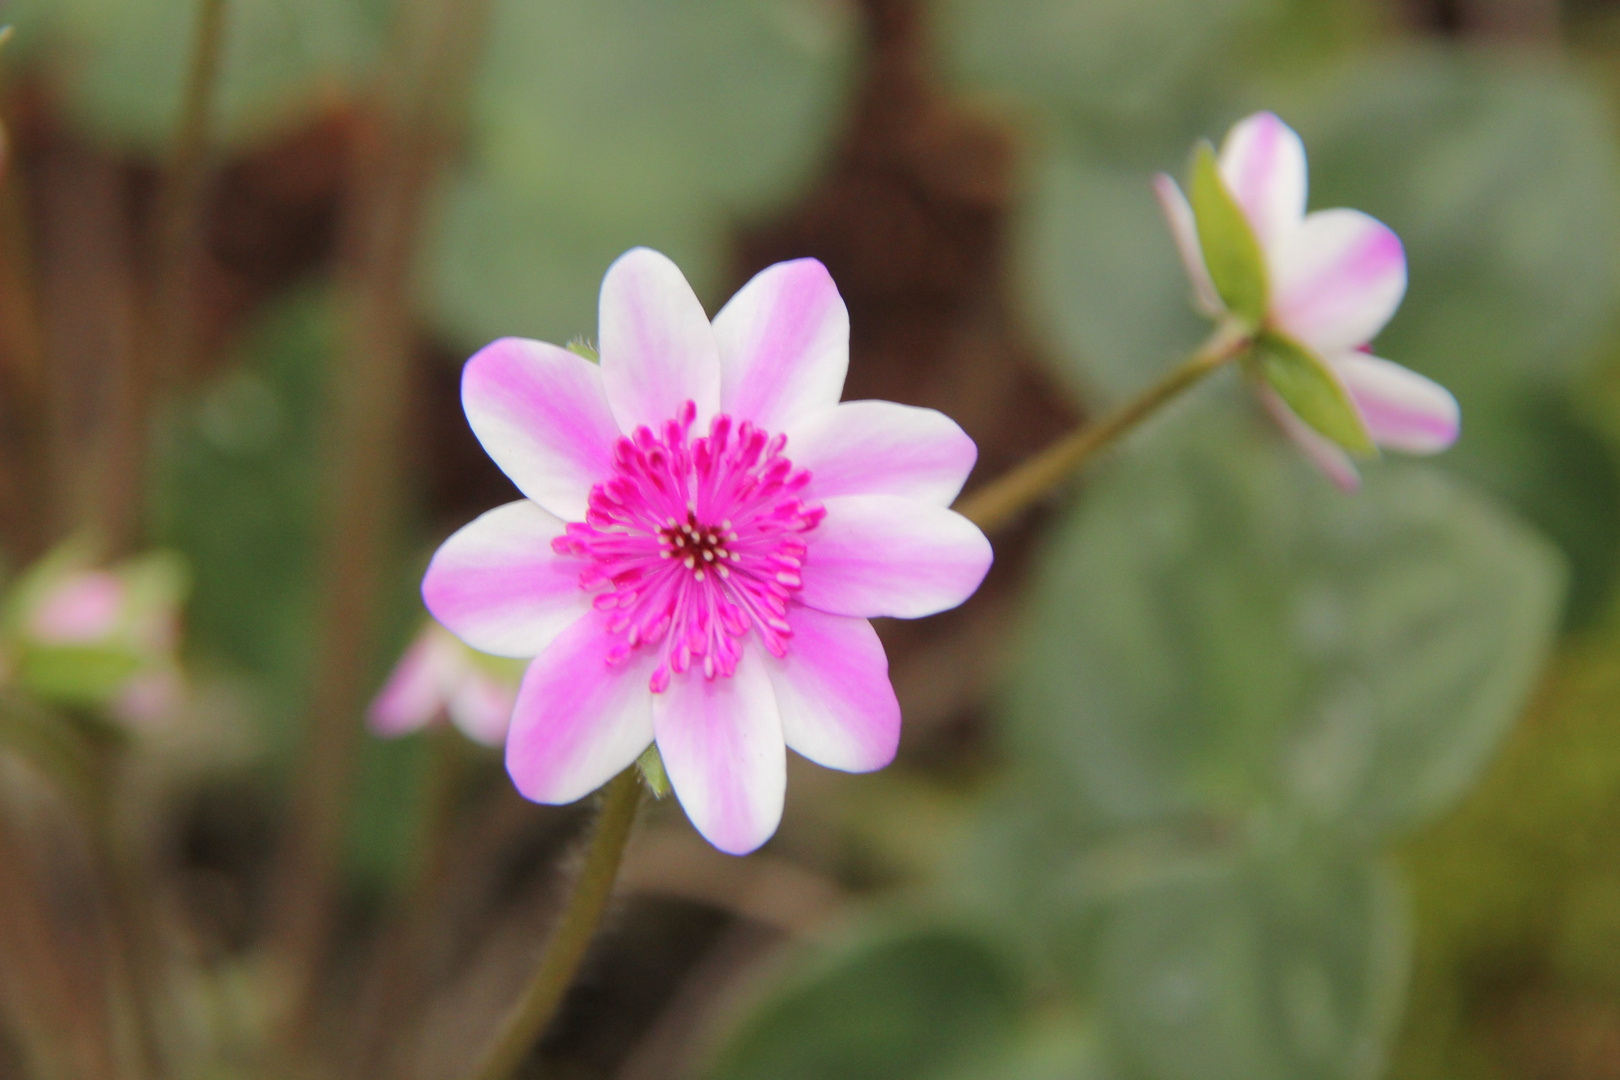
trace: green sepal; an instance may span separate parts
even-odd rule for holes
[[[1189,199],[1195,216],[1199,240],[1206,266],[1218,294],[1229,311],[1257,326],[1263,319],[1267,308],[1268,286],[1263,253],[1251,225],[1220,175],[1214,150],[1207,141],[1199,143],[1194,152]]]
[[[1322,358],[1296,341],[1274,332],[1265,331],[1256,338],[1250,363],[1259,375],[1303,422],[1350,453],[1370,457],[1378,453],[1359,412],[1342,383]]]
[[[566,345],[566,349],[594,363],[600,363],[599,352],[582,334],[571,339]]]
[[[638,759],[637,764],[644,782],[655,798],[663,799],[671,792],[671,786],[656,743],[647,748]]]
[[[20,649],[15,659],[14,683],[43,702],[60,706],[99,707],[109,704],[128,681],[144,668],[143,658],[134,651],[114,645],[27,645]]]

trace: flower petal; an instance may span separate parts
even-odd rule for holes
[[[1330,362],[1340,376],[1362,414],[1369,432],[1377,444],[1413,454],[1432,454],[1446,449],[1456,441],[1460,426],[1460,411],[1454,396],[1441,385],[1395,363],[1356,351],[1333,357]]]
[[[679,269],[666,256],[646,248],[635,248],[621,256],[609,269],[602,284],[599,308],[599,347],[603,380],[609,405],[621,430],[627,435],[643,424],[657,432],[689,400],[696,402],[698,427],[704,426],[719,406],[720,368],[714,333],[702,306]]]
[[[788,429],[785,454],[812,474],[807,496],[819,499],[842,495],[875,494],[897,495],[945,506],[954,500],[977,460],[977,449],[973,441],[953,420],[938,411],[883,401],[856,401],[823,410]]]
[[[796,604],[788,615],[793,632],[786,657],[762,656],[776,699],[787,746],[821,766],[860,773],[880,769],[892,761],[898,745],[901,723],[900,708],[888,676],[888,662],[877,633],[867,619],[831,615]]]
[[[1361,481],[1359,473],[1348,454],[1341,447],[1312,428],[1297,416],[1269,386],[1260,385],[1257,391],[1264,407],[1313,464],[1343,491],[1353,492],[1359,489]]]
[[[486,746],[495,747],[504,744],[515,702],[515,694],[512,688],[477,670],[468,670],[455,688],[447,705],[447,711],[452,722],[467,738]]]
[[[1218,158],[1222,178],[1248,218],[1263,248],[1281,240],[1304,216],[1307,193],[1307,171],[1305,151],[1298,135],[1274,114],[1262,111],[1236,123],[1227,135]]]
[[[715,847],[730,854],[743,855],[760,846],[774,833],[781,818],[785,789],[785,746],[772,684],[757,654],[745,655],[734,676],[707,680],[697,670],[674,678],[662,693],[653,695],[653,713],[658,747],[674,791],[695,827]]]
[[[367,710],[368,727],[376,734],[385,737],[395,737],[424,727],[435,719],[445,704],[443,688],[445,682],[447,662],[446,647],[458,647],[445,631],[432,623],[411,642]]]
[[[783,430],[801,418],[838,404],[848,367],[849,320],[847,310],[827,269],[813,258],[775,264],[756,275],[724,307],[712,322],[721,366],[721,410],[774,432]]]
[[[426,606],[438,621],[469,645],[486,653],[515,657],[533,657],[545,650],[555,636],[590,608],[591,597],[579,587],[576,564],[553,553],[550,541],[564,533],[565,524],[532,502],[522,500],[488,511],[451,536],[437,551],[423,579],[422,592]]]
[[[1398,308],[1406,287],[1407,277],[1403,246],[1393,231],[1364,213],[1346,208],[1315,212],[1271,250],[1272,314],[1279,327],[1320,353],[1333,354],[1361,346],[1373,338]]]
[[[620,434],[603,389],[602,371],[585,358],[547,343],[507,337],[484,347],[467,362],[462,375],[462,401],[471,427],[489,455],[526,496],[565,520],[582,520],[591,486],[612,475],[612,447]]]
[[[568,804],[592,792],[635,761],[653,740],[652,694],[647,681],[657,656],[650,650],[637,650],[621,663],[610,665],[607,660],[618,639],[607,633],[605,617],[593,611],[566,629],[529,665],[519,690],[506,743],[506,766],[520,793],[535,803]]]
[[[1203,313],[1212,317],[1219,315],[1224,309],[1205,263],[1197,231],[1196,218],[1185,196],[1172,178],[1161,172],[1153,180],[1154,191],[1169,226],[1179,254],[1193,288],[1195,306]]]
[[[803,603],[829,614],[861,617],[888,616],[914,619],[958,606],[976,590],[994,560],[991,546],[979,528],[952,510],[918,500],[889,496],[855,495],[825,499],[826,517],[807,538],[809,546],[802,575],[803,587],[797,598]]]

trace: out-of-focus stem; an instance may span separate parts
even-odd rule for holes
[[[1080,467],[1190,387],[1240,355],[1251,344],[1252,328],[1229,322],[1220,326],[1192,356],[1134,399],[1099,420],[1084,425],[990,483],[956,506],[957,510],[988,532],[1009,524],[1074,474]]]
[[[10,474],[7,487],[14,500],[5,510],[3,538],[7,554],[15,565],[29,562],[43,550],[49,534],[45,524],[58,518],[52,507],[52,467],[49,460],[54,438],[50,423],[54,412],[48,400],[44,340],[23,180],[10,166],[9,136],[0,128],[0,280],[0,407],[11,436],[5,466]]]
[[[145,306],[135,314],[130,369],[122,379],[101,471],[99,525],[116,551],[137,547],[143,510],[152,408],[165,392],[172,390],[189,367],[195,328],[195,274],[202,241],[210,135],[220,83],[227,16],[227,0],[198,0],[186,87],[169,161],[160,180],[154,210],[151,255],[153,275]]]
[[[219,90],[227,21],[227,0],[198,0],[197,22],[181,118],[168,169],[156,203],[156,330],[155,383],[159,390],[171,387],[189,371],[195,323],[194,275],[203,234],[210,138]]]
[[[635,765],[618,775],[603,790],[602,801],[574,887],[531,980],[503,1022],[496,1039],[477,1067],[467,1074],[468,1080],[507,1080],[522,1063],[555,1014],[584,957],[605,912],[641,798],[641,782]]]
[[[386,84],[356,150],[356,186],[344,225],[341,277],[344,343],[331,385],[320,602],[312,695],[280,882],[273,946],[285,967],[292,1003],[290,1036],[303,1035],[338,896],[340,854],[353,782],[374,639],[376,603],[392,560],[399,498],[403,418],[414,329],[411,303],[413,256],[431,183],[448,158],[485,31],[490,0],[418,0],[404,10]]]
[[[362,1027],[358,1049],[359,1075],[387,1077],[394,1074],[392,1050],[400,1045],[396,1031],[408,1027],[412,1013],[420,1005],[431,930],[435,922],[435,903],[445,879],[457,809],[466,772],[466,753],[461,734],[450,725],[441,723],[427,733],[430,757],[426,793],[412,874],[392,923],[384,933],[377,956],[377,1002]]]

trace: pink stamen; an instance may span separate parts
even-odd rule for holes
[[[554,552],[586,560],[579,579],[584,590],[603,590],[592,603],[608,617],[608,631],[623,638],[610,651],[610,663],[622,663],[634,649],[662,644],[662,660],[648,682],[653,693],[665,691],[673,675],[699,668],[707,680],[734,675],[747,633],[754,631],[771,654],[784,657],[788,647],[787,601],[802,587],[800,573],[807,547],[800,535],[815,529],[826,510],[799,498],[811,475],[781,455],[787,440],[721,414],[713,418],[707,437],[689,438],[697,409],[690,400],[659,435],[644,425],[614,445],[614,476],[591,489],[585,521],[568,524],[565,535],[552,541]]]

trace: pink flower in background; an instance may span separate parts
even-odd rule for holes
[[[187,588],[187,574],[181,561],[170,552],[147,552],[106,569],[96,565],[94,546],[77,539],[65,542],[10,581],[0,602],[0,683],[11,684],[49,704],[104,710],[109,716],[136,726],[150,727],[172,718],[186,706],[190,692],[178,658],[181,608]]]
[[[488,747],[503,744],[516,695],[517,678],[505,678],[476,653],[438,625],[430,622],[414,639],[368,709],[368,722],[374,733],[387,738],[411,733],[446,717],[467,737]]]
[[[988,540],[950,506],[976,459],[976,447],[955,423],[938,412],[879,401],[839,402],[848,363],[848,313],[825,267],[811,259],[773,265],[755,277],[710,321],[678,268],[658,252],[635,248],[609,268],[599,299],[600,365],[542,342],[504,338],[473,356],[463,374],[463,401],[471,426],[488,452],[528,498],[486,513],[445,541],[424,577],[423,598],[438,620],[477,650],[533,658],[521,685],[507,741],[507,768],[524,796],[545,803],[569,803],[599,787],[656,741],[674,791],[696,827],[717,848],[740,855],[757,847],[775,832],[783,807],[786,746],[831,769],[868,772],[890,762],[898,743],[900,713],[870,616],[921,617],[957,606],[976,589],[992,562]]]
[[[1306,214],[1307,170],[1303,146],[1295,131],[1267,111],[1241,120],[1229,133],[1219,154],[1219,175],[1252,228],[1262,252],[1270,287],[1265,326],[1298,342],[1319,356],[1343,385],[1375,445],[1409,453],[1432,454],[1451,446],[1459,432],[1459,409],[1453,396],[1440,385],[1403,367],[1370,354],[1366,345],[1392,317],[1404,294],[1407,278],[1403,245],[1390,229],[1358,210],[1332,209]],[[1193,284],[1197,305],[1211,317],[1224,311],[1205,263],[1193,211],[1172,178],[1160,173],[1154,185]],[[1307,454],[1339,486],[1350,491],[1359,485],[1359,473],[1344,450],[1301,420],[1269,386],[1259,386],[1263,404]]]
[[[30,614],[27,629],[38,642],[49,645],[93,645],[112,637],[124,621],[128,590],[125,584],[115,573],[105,570],[85,570],[65,577],[50,590]]]

